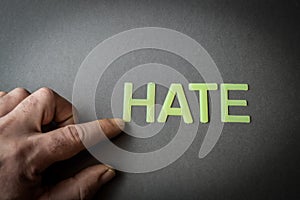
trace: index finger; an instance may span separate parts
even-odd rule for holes
[[[101,141],[103,141],[104,137],[111,138],[119,134],[124,128],[124,124],[123,120],[119,119],[101,119],[103,120],[98,120],[81,124],[71,125],[52,131],[46,134],[41,134],[28,137],[34,147],[32,155],[36,155],[32,159],[31,163],[41,172],[53,163],[59,161],[67,159],[73,156],[78,153],[86,147],[87,148]]]

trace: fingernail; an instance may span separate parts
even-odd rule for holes
[[[116,174],[114,169],[110,168],[107,168],[107,169],[105,173],[101,175],[100,180],[101,184],[105,183],[112,179]]]

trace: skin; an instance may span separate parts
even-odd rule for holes
[[[78,153],[86,147],[82,144],[89,144],[91,137],[94,144],[102,139],[98,135],[105,134],[109,139],[119,134],[124,127],[124,122],[119,119],[104,119],[78,125],[74,125],[74,118],[72,112],[72,105],[66,100],[50,89],[46,88],[42,88],[31,94],[23,88],[16,88],[8,93],[0,91],[0,194],[0,199],[37,199],[41,200],[48,199],[90,199],[101,186],[115,176],[114,170],[107,166],[103,165],[97,165],[89,167],[81,171],[73,177],[66,179],[53,186],[48,186],[42,185],[42,173],[53,163],[70,158]],[[42,133],[42,128],[54,121],[57,125],[57,129],[51,131],[46,133]]]

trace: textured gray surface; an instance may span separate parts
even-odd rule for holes
[[[232,97],[246,98],[250,104],[247,108],[231,110],[238,113],[249,113],[252,118],[251,124],[225,124],[221,138],[211,153],[204,159],[197,159],[202,137],[201,133],[207,129],[207,125],[200,125],[198,136],[187,152],[173,164],[161,170],[145,174],[134,174],[120,173],[118,177],[99,191],[96,198],[109,199],[299,199],[299,138],[299,97],[300,29],[299,25],[300,7],[299,1],[225,1],[218,0],[196,1],[51,1],[0,1],[0,89],[8,91],[16,87],[25,87],[32,91],[43,86],[51,87],[71,101],[73,82],[78,68],[85,57],[97,44],[108,37],[125,30],[136,27],[155,26],[170,28],[185,33],[198,41],[210,54],[219,68],[225,82],[248,83],[251,90],[245,93],[233,94]],[[114,82],[127,70],[136,65],[153,61],[174,67],[187,77],[192,82],[202,80],[184,60],[164,52],[145,50],[129,54],[116,61],[101,80],[96,101],[98,116],[110,117],[109,98]],[[116,142],[124,148],[137,151],[146,151],[161,147],[169,141],[176,124],[176,120],[170,122],[169,130],[147,141],[143,140],[133,140],[125,136],[118,138]],[[67,164],[60,163],[65,169],[60,171],[50,170],[50,174],[56,173],[60,176],[66,176],[84,166],[96,162],[86,153],[82,153]],[[139,92],[143,94],[143,87]]]

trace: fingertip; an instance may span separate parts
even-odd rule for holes
[[[106,119],[98,120],[81,124],[76,124],[75,126],[77,130],[79,136],[81,140],[85,147],[89,147],[107,138],[112,138],[118,135],[124,129],[125,125],[124,121],[121,119],[116,118],[114,119]]]
[[[122,131],[123,131],[125,127],[125,123],[122,119],[118,118],[113,118],[115,119],[112,119],[116,126]]]
[[[104,119],[98,120],[98,121],[103,132],[108,138],[112,138],[119,134],[123,129],[124,131],[125,124],[123,120],[118,118],[113,118],[115,119]]]

